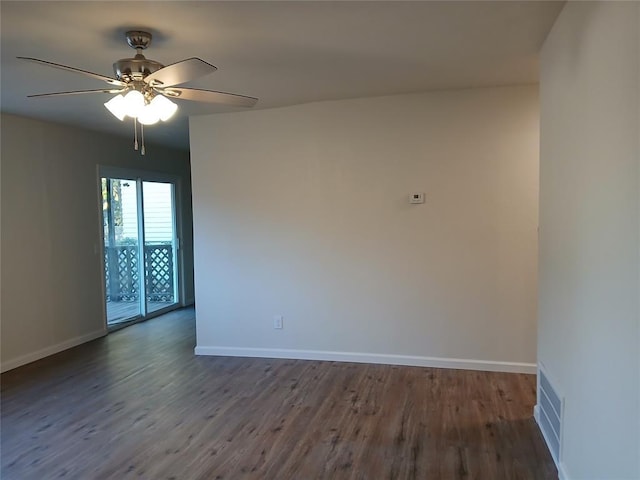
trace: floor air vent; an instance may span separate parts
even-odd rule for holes
[[[539,368],[539,390],[537,411],[537,420],[555,462],[558,465],[560,457],[560,445],[562,422],[563,400],[552,386],[543,370]]]

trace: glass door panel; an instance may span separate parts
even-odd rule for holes
[[[174,185],[170,183],[144,181],[142,185],[143,199],[144,247],[146,272],[146,306],[149,313],[154,312],[173,305],[177,303],[177,247],[175,221],[174,192]]]
[[[101,176],[103,215],[105,298],[108,326],[145,319],[155,313],[160,314],[164,310],[179,305],[178,272],[178,247],[176,221],[175,183],[171,180],[153,180],[133,174],[127,179],[128,172],[110,174],[105,172]]]
[[[143,314],[140,293],[141,289],[140,252],[139,241],[138,190],[136,180],[112,178],[101,178],[102,187],[105,267],[105,279],[107,322],[110,325],[130,320]]]

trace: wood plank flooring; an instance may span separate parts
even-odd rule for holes
[[[525,375],[345,363],[194,356],[194,312],[190,309],[176,311],[2,375],[1,479],[212,479],[225,480],[248,479],[364,479],[557,479],[556,469],[531,416],[535,397],[535,376]]]

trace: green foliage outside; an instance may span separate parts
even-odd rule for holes
[[[111,179],[111,210],[114,226],[123,226],[122,201],[121,190],[122,192],[121,180],[117,179]],[[107,210],[109,207],[109,203],[107,183],[107,179],[103,178],[102,181],[102,188],[103,210]]]

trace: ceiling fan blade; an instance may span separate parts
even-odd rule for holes
[[[252,107],[257,103],[258,99],[253,97],[214,91],[189,88],[172,88],[168,89],[157,89],[168,97],[173,98],[203,102],[222,104],[246,107]]]
[[[60,64],[34,58],[28,57],[17,57],[18,59],[25,60],[37,63],[43,65],[61,69],[91,77],[100,80],[104,81],[112,85],[121,86],[125,86],[126,84],[116,79],[95,73]]]
[[[152,73],[145,78],[145,81],[152,86],[159,86],[166,87],[181,84],[199,77],[215,72],[218,68],[200,59],[193,57],[164,67]]]
[[[40,94],[29,95],[26,97],[31,98],[43,97],[62,96],[69,95],[86,94],[99,93],[114,94],[122,92],[127,89],[96,89],[94,90],[81,90],[61,92],[46,93]]]

